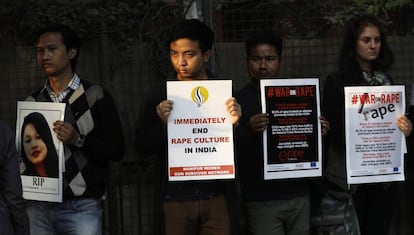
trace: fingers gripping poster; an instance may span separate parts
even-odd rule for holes
[[[173,101],[173,108],[169,117],[167,125],[168,139],[168,168],[170,181],[202,180],[217,179],[230,179],[235,177],[233,138],[233,127],[230,115],[227,110],[225,102],[232,96],[232,88],[230,80],[222,80],[204,81],[167,81],[167,99]]]
[[[346,155],[347,179],[349,184],[371,183],[378,182],[400,181],[404,180],[404,165],[403,156],[406,151],[405,140],[403,134],[396,125],[396,120],[399,115],[404,115],[405,111],[405,86],[367,86],[365,87],[345,87],[345,118],[346,140]]]
[[[278,79],[270,79],[260,80],[262,112],[269,114],[269,124],[263,134],[264,168],[264,179],[300,178],[307,177],[321,176],[322,172],[321,167],[321,160],[322,156],[321,145],[321,127],[319,121],[320,112],[319,85],[319,80],[311,78],[303,79]]]
[[[23,198],[30,200],[58,202],[62,202],[62,187],[63,151],[63,143],[57,139],[55,132],[53,130],[53,123],[58,120],[63,120],[65,111],[65,104],[63,103],[18,101],[17,106],[16,139],[16,145],[19,155],[20,169],[23,191]]]

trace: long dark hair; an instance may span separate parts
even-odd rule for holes
[[[382,22],[374,16],[365,14],[363,15],[355,16],[348,22],[342,46],[340,54],[339,65],[341,73],[344,74],[344,80],[352,80],[356,79],[354,74],[360,74],[361,69],[356,59],[356,46],[358,38],[363,29],[367,26],[372,25],[378,28],[380,33],[381,41],[381,46],[378,57],[372,62],[372,70],[375,70],[384,72],[392,65],[393,61],[393,54],[390,48],[385,35],[385,30]]]
[[[22,174],[34,176],[38,176],[38,174],[34,168],[33,164],[28,160],[24,148],[24,130],[28,124],[32,124],[44,142],[47,148],[47,155],[44,161],[46,168],[48,178],[49,177],[53,177],[57,178],[59,173],[58,168],[58,155],[55,146],[53,142],[52,135],[48,124],[45,118],[42,113],[36,112],[32,112],[24,118],[24,120],[21,131],[21,155],[24,162],[26,166],[26,171]]]

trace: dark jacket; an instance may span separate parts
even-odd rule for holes
[[[325,139],[325,175],[327,180],[345,190],[348,188],[346,177],[346,164],[345,157],[346,153],[345,144],[345,101],[344,86],[368,86],[368,82],[362,77],[362,70],[354,71],[354,77],[345,79],[343,73],[336,72],[328,76],[324,84],[322,106],[322,110],[323,114],[330,123],[330,130]],[[389,81],[393,82],[390,77],[387,77]]]
[[[26,209],[26,203],[22,196],[22,187],[18,164],[18,159],[13,132],[5,123],[0,122],[0,235],[29,235],[29,221]]]
[[[163,82],[151,88],[144,100],[137,125],[137,147],[138,153],[142,156],[148,156],[153,154],[157,154],[158,166],[160,167],[161,183],[161,192],[165,200],[194,200],[208,198],[212,195],[219,193],[223,193],[225,190],[225,183],[222,181],[194,181],[172,182],[168,182],[167,153],[167,134],[166,125],[163,124],[156,112],[156,107],[161,101],[166,100],[166,83]]]
[[[283,199],[289,199],[293,197],[306,195],[308,191],[307,181],[303,179],[296,179],[264,180],[264,174],[263,163],[264,159],[263,146],[263,140],[262,133],[252,133],[249,121],[250,117],[255,114],[262,113],[261,106],[259,88],[255,83],[251,82],[236,93],[236,98],[243,110],[243,114],[235,133],[237,154],[238,170],[243,197],[247,201],[263,201]]]
[[[186,181],[168,182],[167,154],[167,126],[162,123],[156,112],[156,107],[161,101],[166,100],[166,82],[164,81],[151,87],[146,94],[141,105],[140,114],[137,122],[136,137],[137,152],[142,157],[157,156],[158,176],[156,189],[157,197],[155,208],[157,221],[155,223],[157,234],[162,234],[163,215],[158,213],[162,212],[162,205],[163,201],[173,200],[174,201],[207,199],[219,194],[228,194],[233,188],[233,181],[227,180]]]

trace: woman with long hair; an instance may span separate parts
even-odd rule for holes
[[[52,134],[49,126],[45,118],[41,113],[33,112],[26,116],[23,123],[21,131],[21,155],[27,169],[22,173],[23,175],[47,177],[52,177],[57,178],[59,173],[58,168],[58,155],[52,138]]]
[[[338,71],[328,76],[325,82],[322,106],[323,112],[331,127],[326,139],[326,168],[325,175],[329,185],[339,191],[348,191],[353,193],[352,197],[354,201],[360,228],[363,235],[369,234],[384,235],[388,234],[392,211],[392,203],[393,187],[391,183],[379,183],[356,185],[349,186],[346,180],[345,147],[345,113],[344,86],[370,86],[391,85],[393,81],[386,71],[393,64],[393,54],[387,42],[383,25],[381,21],[372,15],[361,15],[353,18],[348,22],[340,54]],[[396,119],[396,124],[405,136],[411,135],[412,125],[406,116],[402,115]]]

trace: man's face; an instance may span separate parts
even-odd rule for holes
[[[177,74],[177,80],[201,80],[208,79],[205,69],[205,65],[208,61],[210,56],[210,51],[207,51],[203,54],[199,46],[198,41],[194,41],[190,39],[186,38],[182,38],[177,40],[170,43],[170,59],[173,67]]]
[[[75,56],[77,52],[74,48],[68,51],[63,43],[62,37],[61,33],[57,32],[48,32],[40,35],[36,46],[37,52],[37,63],[43,70],[46,76],[57,76],[63,73],[68,70],[71,70],[71,61]]]
[[[247,65],[249,74],[252,79],[267,78],[279,76],[278,75],[280,68],[280,59],[277,52],[275,46],[268,44],[259,44],[251,49],[250,54],[247,59]]]

